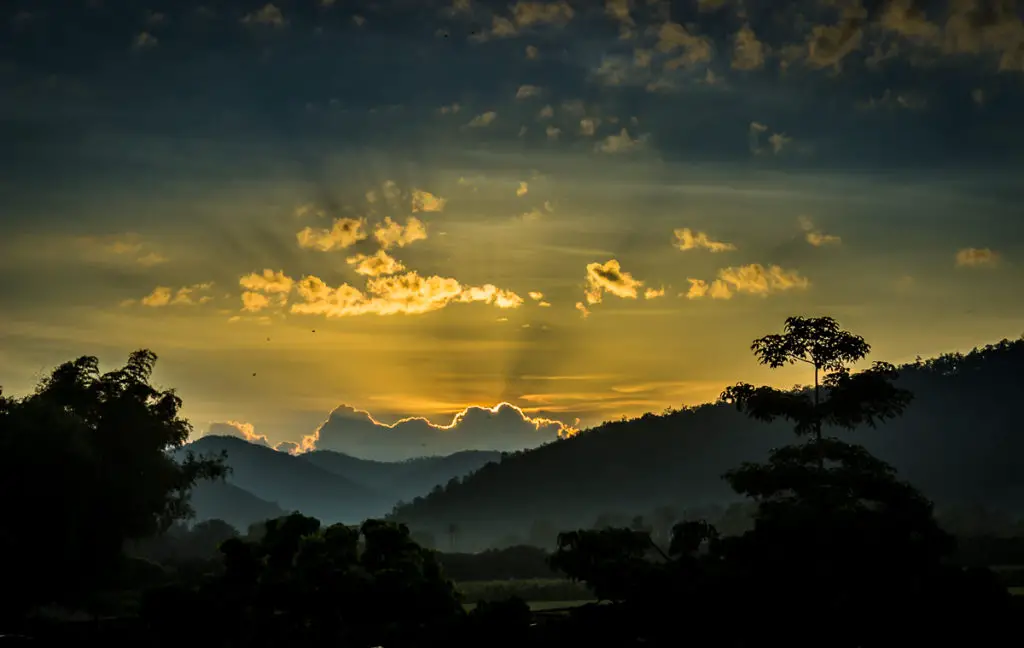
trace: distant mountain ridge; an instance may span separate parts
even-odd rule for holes
[[[425,532],[442,533],[454,524],[463,538],[462,547],[481,546],[512,534],[524,537],[532,524],[540,522],[563,529],[591,525],[597,516],[609,513],[644,514],[668,504],[680,509],[711,504],[726,504],[737,500],[720,476],[743,461],[764,461],[770,449],[796,440],[791,428],[784,421],[769,425],[746,418],[730,406],[719,402],[660,415],[648,414],[631,420],[607,423],[570,438],[504,457],[501,463],[483,467],[462,482],[398,508],[393,517]],[[988,506],[1011,512],[1024,512],[1024,419],[1017,404],[1024,390],[1024,343],[1024,339],[990,345],[967,354],[949,354],[901,366],[898,383],[914,393],[914,400],[903,416],[878,427],[828,433],[865,445],[938,503],[984,502]]]
[[[243,529],[251,523],[296,510],[328,522],[356,523],[366,518],[386,515],[399,501],[426,494],[436,487],[445,485],[454,478],[464,476],[490,462],[500,460],[502,453],[495,451],[466,451],[447,456],[416,458],[398,462],[386,462],[363,459],[332,451],[318,451],[293,455],[236,437],[212,435],[203,437],[182,447],[177,453],[182,458],[189,452],[197,454],[216,454],[227,451],[227,463],[232,470],[225,483],[200,483],[192,495],[197,520],[219,518]]]

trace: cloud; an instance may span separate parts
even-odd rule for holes
[[[281,271],[274,271],[270,269],[265,269],[261,274],[253,273],[244,276],[239,279],[239,284],[247,290],[273,294],[286,294],[290,292],[294,284],[293,280]]]
[[[996,252],[988,248],[964,248],[956,252],[955,259],[956,267],[969,267],[973,268],[982,267],[990,268],[995,267],[999,264],[1000,259],[1000,255]]]
[[[734,38],[731,68],[741,70],[753,70],[763,68],[765,59],[765,45],[757,39],[756,33],[746,24],[739,29]]]
[[[810,281],[795,270],[786,270],[777,265],[772,265],[767,268],[757,263],[734,267],[730,267],[719,270],[718,278],[709,283],[702,279],[688,278],[690,286],[687,292],[680,295],[690,299],[697,299],[706,297],[723,300],[731,299],[737,293],[753,294],[764,297],[771,294],[793,290],[803,290],[809,287]]]
[[[650,287],[645,290],[644,295],[645,300],[649,300],[664,296],[665,295],[665,291],[664,287],[658,289],[650,288]]]
[[[383,250],[379,250],[373,255],[360,254],[346,258],[346,263],[355,266],[355,272],[361,275],[374,277],[376,276],[396,274],[405,270],[404,264],[389,255]]]
[[[528,45],[525,49],[525,55],[528,60],[538,60],[540,55],[537,47],[532,45]]]
[[[619,261],[611,259],[603,263],[591,263],[586,266],[586,282],[584,296],[587,306],[601,303],[604,293],[608,293],[620,298],[636,299],[638,290],[643,285],[642,281],[637,280],[628,272],[622,270]]]
[[[635,22],[630,15],[630,0],[606,0],[605,5],[605,13],[614,19],[628,26],[635,26]]]
[[[696,64],[710,62],[712,55],[712,43],[708,38],[691,34],[683,25],[671,22],[664,22],[657,31],[658,40],[654,48],[663,54],[680,54],[677,58],[673,59],[665,64],[669,69],[692,67]]]
[[[395,247],[404,247],[413,243],[427,238],[426,228],[422,221],[415,217],[408,217],[405,227],[387,216],[383,223],[378,224],[374,230],[374,237],[385,251]]]
[[[643,134],[635,139],[631,138],[626,128],[622,128],[619,134],[607,136],[604,140],[595,146],[598,151],[611,154],[628,152],[643,148],[646,143],[648,136]]]
[[[516,196],[521,197],[527,194],[529,189],[528,188],[528,183],[524,181],[521,181],[516,191]]]
[[[439,426],[422,417],[405,418],[389,425],[376,420],[369,412],[344,405],[336,408],[318,428],[299,442],[299,451],[332,450],[363,458],[385,461],[399,461],[419,456],[445,455],[464,450],[488,450],[511,451],[535,446],[577,433],[575,429],[557,420],[530,416],[517,407],[508,403],[500,403],[491,408],[471,406],[455,414],[449,423]]]
[[[245,291],[241,294],[242,310],[249,312],[259,312],[273,305],[284,306],[295,283],[293,279],[287,276],[281,271],[275,271],[265,268],[262,274],[253,273],[240,277],[239,284]]]
[[[679,228],[672,231],[675,238],[673,246],[680,250],[685,251],[704,248],[713,253],[718,253],[728,251],[733,251],[737,249],[734,244],[718,241],[711,240],[709,236],[704,232],[697,232],[695,233],[688,228]]]
[[[143,31],[136,36],[133,42],[133,48],[139,50],[155,48],[159,42],[157,38],[148,32]]]
[[[418,189],[413,189],[411,196],[411,209],[414,213],[419,212],[442,212],[447,200],[429,192]]]
[[[830,245],[837,245],[841,243],[841,238],[836,235],[826,234],[817,229],[809,218],[802,215],[799,219],[802,228],[805,232],[805,239],[811,246],[820,247]]]
[[[285,20],[281,10],[272,3],[268,3],[256,11],[246,14],[242,19],[243,24],[254,24],[265,25],[273,27],[283,27],[285,24]]]
[[[196,294],[209,291],[213,286],[212,282],[207,283],[200,283],[182,287],[175,290],[167,286],[159,286],[137,302],[144,306],[156,308],[170,306],[175,306],[205,304],[213,299],[210,295]],[[135,300],[126,300],[123,305],[135,304]]]
[[[207,431],[203,436],[228,436],[243,439],[250,442],[268,447],[272,447],[266,436],[257,434],[253,425],[249,423],[231,420],[221,422],[214,422],[209,425]]]
[[[515,96],[516,99],[520,100],[532,97],[537,96],[541,93],[541,89],[539,86],[531,85],[521,85],[518,89]]]
[[[539,301],[543,300],[544,296],[542,292],[532,291],[528,293],[529,298],[535,301]]]
[[[491,124],[497,117],[497,113],[494,111],[488,111],[474,117],[466,126],[473,128],[485,127]]]
[[[138,265],[142,267],[153,267],[167,262],[168,258],[162,254],[149,249],[143,238],[139,234],[130,233],[110,236],[82,236],[71,239],[73,246],[82,259],[88,262]]]
[[[709,297],[713,299],[731,299],[732,292],[724,281],[717,279],[710,283],[710,284],[702,279],[688,278],[690,286],[687,292],[680,295],[690,299],[697,299],[705,297]]]
[[[972,55],[989,57],[994,60],[999,71],[1024,71],[1024,24],[1013,3],[985,2],[966,0],[951,2],[943,24],[930,21],[923,11],[907,0],[901,0],[887,5],[878,22],[881,28],[898,39],[899,45],[909,49],[950,56]]]
[[[760,154],[766,151],[761,145],[760,135],[768,130],[768,126],[757,121],[749,123],[748,134],[750,151],[755,154]],[[788,143],[793,142],[793,138],[783,133],[774,133],[768,137],[768,143],[773,154],[777,155],[781,153]]]
[[[367,234],[365,230],[365,219],[345,218],[337,218],[330,229],[322,228],[305,227],[296,234],[297,242],[301,248],[325,252],[347,248],[367,238]]]
[[[333,289],[317,276],[307,276],[296,282],[296,292],[302,301],[291,305],[290,312],[297,314],[322,315],[331,318],[373,314],[377,315],[422,314],[442,309],[453,303],[481,302],[504,309],[518,308],[524,300],[512,291],[500,289],[492,284],[480,286],[464,286],[453,278],[433,275],[425,277],[413,271],[398,275],[382,276],[368,279],[365,292],[346,283]]]
[[[809,285],[809,281],[794,270],[786,270],[777,265],[772,265],[767,268],[757,263],[742,266],[725,268],[719,271],[718,278],[727,285],[735,292],[760,295],[765,296],[772,293],[781,292],[796,289],[806,289]]]

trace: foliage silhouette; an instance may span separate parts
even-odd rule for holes
[[[0,552],[5,557],[2,586],[11,604],[0,606],[0,616],[13,623],[38,606],[55,603],[71,606],[87,605],[87,596],[116,580],[125,542],[154,535],[192,514],[188,496],[197,480],[222,478],[226,472],[222,457],[208,458],[190,455],[176,462],[169,453],[184,444],[192,428],[179,414],[182,402],[172,390],[160,390],[149,383],[157,358],[150,350],[133,351],[124,367],[102,374],[96,357],[85,356],[61,365],[40,382],[34,393],[19,399],[0,397],[0,490],[5,516],[19,523],[0,526]]]
[[[900,415],[912,399],[911,393],[895,386],[893,382],[897,376],[895,366],[878,361],[868,370],[852,375],[848,366],[866,357],[871,349],[863,338],[840,328],[838,322],[830,317],[788,317],[782,334],[770,334],[754,341],[750,347],[761,363],[773,368],[800,362],[813,367],[813,391],[785,391],[765,386],[757,387],[742,382],[725,389],[720,398],[756,420],[771,422],[777,418],[783,418],[792,422],[797,435],[813,434],[815,442],[820,442],[825,424],[851,429],[863,424],[874,426],[880,422]],[[819,467],[825,461],[819,457]]]
[[[358,528],[337,524],[322,529],[319,520],[297,514],[267,522],[260,540],[233,538],[220,546],[224,557],[224,573],[211,576],[195,588],[162,592],[147,601],[145,616],[163,633],[174,633],[181,614],[212,615],[218,620],[212,626],[224,633],[217,641],[258,645],[318,645],[328,641],[354,647],[431,645],[464,615],[453,584],[444,577],[433,553],[413,543],[405,526],[369,519]],[[178,604],[170,608],[165,601],[174,600]]]

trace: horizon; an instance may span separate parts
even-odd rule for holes
[[[409,436],[390,450],[395,456],[483,444],[509,448],[625,417],[712,402],[726,385],[739,381],[783,387],[808,381],[800,366],[770,371],[749,355],[749,341],[778,329],[785,315],[829,315],[872,343],[872,359],[901,363],[1017,338],[1024,329],[1024,221],[1020,217],[1024,132],[1017,126],[1024,103],[1024,21],[1002,8],[980,20],[971,1],[923,13],[894,4],[804,2],[755,9],[735,0],[679,2],[431,2],[336,3],[323,0],[172,5],[146,0],[129,9],[35,0],[0,7],[0,132],[11,145],[0,151],[0,271],[0,382],[6,395],[25,395],[53,366],[83,355],[96,355],[104,370],[119,365],[135,347],[157,352],[156,383],[177,389],[197,439],[218,430],[304,449],[342,447],[351,437],[317,438],[314,432],[332,418],[363,434],[399,427]]]

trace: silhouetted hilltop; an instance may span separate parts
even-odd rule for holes
[[[446,485],[451,479],[464,476],[493,461],[500,461],[501,453],[497,451],[465,451],[446,456],[423,457],[397,462],[387,462],[363,459],[335,451],[321,450],[298,455],[302,459],[331,472],[340,475],[390,497],[394,503],[428,493],[436,487]]]
[[[678,510],[711,504],[726,504],[736,499],[720,476],[741,461],[764,460],[770,448],[793,441],[792,429],[784,422],[768,425],[748,419],[726,404],[710,404],[660,415],[648,414],[638,418],[603,424],[571,438],[505,457],[499,464],[486,465],[463,481],[396,509],[395,518],[427,532],[446,533],[454,523],[463,539],[461,547],[480,546],[512,533],[525,536],[532,524],[542,520],[559,528],[590,525],[603,513],[645,514],[662,505],[674,505]],[[913,391],[915,398],[903,417],[877,428],[852,432],[829,430],[830,434],[862,443],[938,503],[984,502],[986,506],[1019,513],[1024,510],[1024,428],[1018,406],[1024,383],[1024,340],[1004,341],[964,354],[950,354],[902,366],[898,384]]]
[[[227,463],[232,470],[226,481],[262,499],[270,501],[287,510],[297,510],[330,522],[358,522],[369,516],[378,515],[394,503],[390,498],[343,476],[316,466],[295,456],[229,436],[205,436],[183,447],[178,454],[191,451],[197,454],[215,454],[225,450],[228,456]]]
[[[196,513],[195,519],[199,521],[215,519],[223,520],[241,531],[245,531],[252,522],[284,516],[289,512],[275,503],[261,498],[246,490],[226,481],[199,481],[192,491],[191,503]]]

